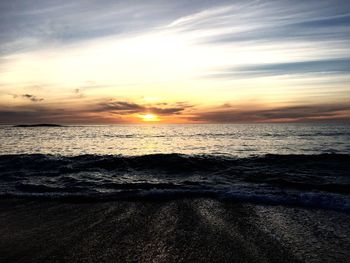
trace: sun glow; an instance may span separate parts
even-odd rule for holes
[[[139,116],[143,119],[142,120],[146,122],[159,121],[159,120],[158,116],[157,116],[153,114],[144,114]]]

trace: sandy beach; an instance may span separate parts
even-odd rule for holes
[[[210,199],[181,199],[166,201],[123,201],[83,203],[17,199],[0,200],[0,253],[2,262],[339,262],[348,262],[350,254],[350,214],[323,210],[276,206],[267,206],[222,202]]]

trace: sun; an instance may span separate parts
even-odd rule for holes
[[[144,114],[139,116],[143,119],[142,120],[146,122],[159,121],[159,119],[157,115],[152,114],[148,113],[149,114]]]

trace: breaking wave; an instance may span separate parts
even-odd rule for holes
[[[39,198],[55,198],[73,200],[143,199],[148,198],[163,199],[181,197],[210,197],[219,199],[268,204],[277,204],[316,207],[346,211],[350,211],[350,155],[344,154],[296,155],[270,155],[241,158],[226,156],[200,155],[187,155],[175,154],[158,154],[137,156],[99,155],[63,156],[38,154],[0,155],[0,195],[4,197],[15,196]]]

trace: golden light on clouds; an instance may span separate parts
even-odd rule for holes
[[[343,110],[350,111],[349,107],[333,107],[341,105],[349,105],[350,58],[347,20],[337,21],[344,11],[324,8],[322,4],[314,6],[298,5],[292,1],[266,2],[257,9],[255,2],[247,5],[246,1],[235,1],[230,4],[220,5],[216,3],[179,1],[179,9],[174,10],[171,1],[164,1],[160,11],[158,3],[112,3],[105,12],[96,12],[102,8],[97,2],[74,1],[75,9],[64,6],[45,6],[39,5],[27,5],[34,9],[27,13],[28,24],[17,18],[23,15],[21,9],[8,5],[13,12],[5,12],[8,29],[1,34],[0,53],[0,123],[42,122],[83,123],[130,123],[151,122],[166,123],[268,121],[280,120],[306,121],[320,117],[343,118]],[[323,21],[325,16],[337,22],[329,26],[322,22],[314,29],[315,21]],[[55,25],[63,25],[42,30],[42,26],[45,17]],[[80,8],[89,13],[94,20],[84,21],[87,16],[81,16]],[[134,20],[132,14],[138,14],[143,9],[145,14]],[[306,109],[297,114],[295,109]],[[172,11],[165,15],[164,8]]]

